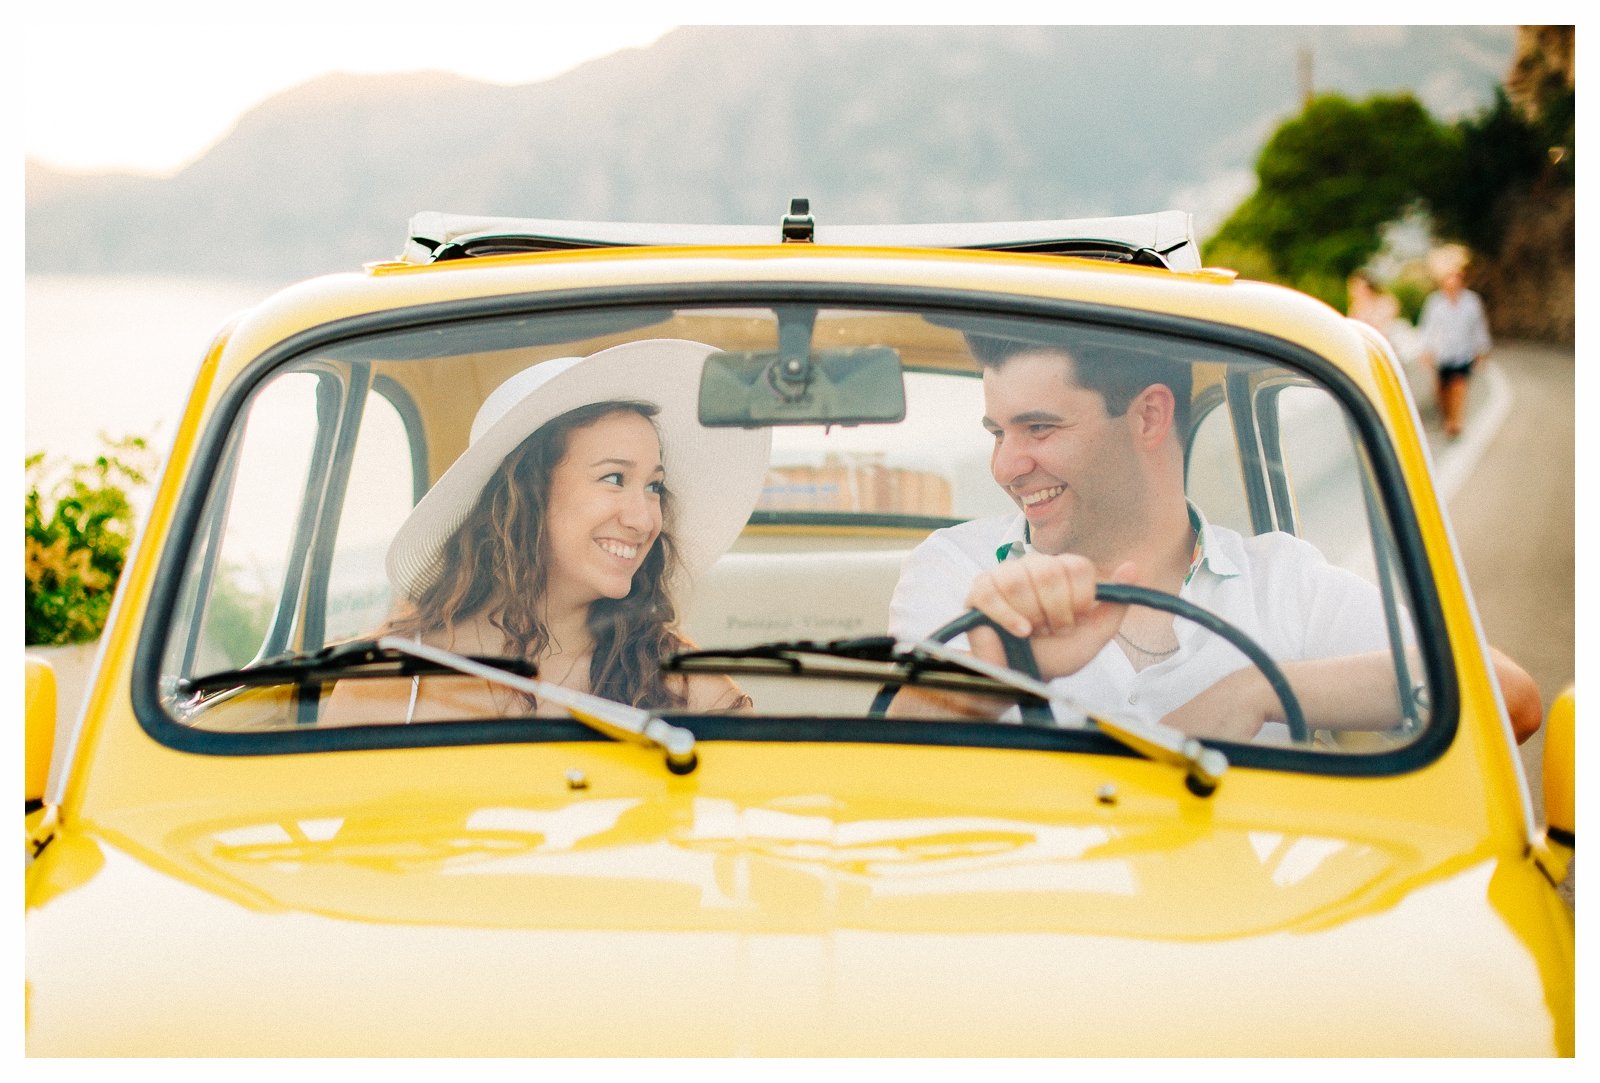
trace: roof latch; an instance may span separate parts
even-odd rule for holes
[[[784,243],[814,243],[815,219],[810,213],[809,198],[791,198],[789,213],[784,216],[781,222],[781,235]]]

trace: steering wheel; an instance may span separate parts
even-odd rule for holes
[[[1172,594],[1130,584],[1096,583],[1095,600],[1121,604],[1144,605],[1191,621],[1220,636],[1241,651],[1263,674],[1284,708],[1292,741],[1303,744],[1309,740],[1309,730],[1301,707],[1280,667],[1258,644],[1239,628],[1213,613]],[[994,628],[1000,638],[1009,667],[1037,680],[1040,675],[1031,645],[1027,640],[1012,635],[977,610],[969,611],[930,634],[929,638],[942,643],[981,624]],[[1048,705],[1033,697],[1025,697],[1020,701],[1024,722],[1048,722],[1052,720]],[[880,688],[869,710],[870,717],[883,718],[898,689],[896,685],[885,684]]]

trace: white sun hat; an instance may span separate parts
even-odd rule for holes
[[[693,577],[707,569],[734,541],[761,495],[770,455],[771,429],[703,428],[697,419],[701,367],[714,347],[686,340],[654,339],[621,344],[584,357],[564,357],[541,362],[510,377],[484,400],[471,426],[469,446],[422,498],[399,529],[387,552],[386,573],[397,593],[415,599],[440,575],[443,544],[465,519],[506,456],[545,423],[573,409],[605,401],[647,402],[659,408],[655,421],[660,432],[665,479],[672,505],[673,535],[683,568]]]

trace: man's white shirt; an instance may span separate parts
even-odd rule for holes
[[[1278,662],[1341,656],[1389,647],[1381,597],[1372,585],[1354,573],[1331,565],[1315,547],[1287,533],[1273,532],[1247,538],[1230,529],[1205,522],[1191,506],[1191,520],[1197,527],[1196,561],[1179,596],[1235,625]],[[1179,617],[1173,622],[1179,648],[1175,654],[1137,672],[1114,638],[1079,672],[1050,681],[1051,686],[1092,713],[1157,721],[1230,673],[1251,664],[1240,651],[1219,636]],[[964,600],[975,577],[1025,547],[1025,518],[1021,513],[971,521],[935,531],[906,557],[890,606],[889,633],[899,640],[921,639],[965,612]],[[1283,723],[1269,723],[1255,740],[1269,743],[1287,742],[1289,732]],[[951,642],[965,648],[964,637]]]

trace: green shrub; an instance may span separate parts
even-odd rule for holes
[[[50,475],[60,473],[41,453],[25,458],[27,485],[25,496],[25,642],[29,645],[57,645],[94,640],[103,630],[115,588],[124,565],[133,530],[134,511],[129,498],[130,489],[147,485],[154,458],[144,438],[127,437],[114,441],[104,438],[107,451],[90,462],[71,463],[53,482]]]
[[[1428,294],[1436,287],[1421,269],[1405,273],[1395,279],[1389,286],[1390,291],[1396,298],[1400,306],[1400,314],[1414,325],[1419,319],[1422,306]]]

